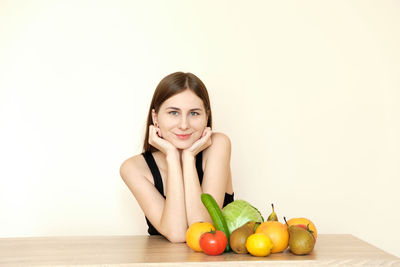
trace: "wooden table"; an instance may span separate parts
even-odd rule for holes
[[[292,254],[288,250],[282,253],[272,254],[266,257],[254,257],[248,254],[236,254],[231,252],[216,256],[208,256],[203,253],[194,252],[183,243],[177,244],[171,243],[162,237],[152,236],[116,236],[94,237],[49,237],[27,238],[0,238],[0,265],[9,267],[18,266],[125,266],[241,266],[245,267],[252,266],[400,266],[400,259],[381,250],[351,235],[326,235],[320,234],[312,254],[304,256],[297,256]]]

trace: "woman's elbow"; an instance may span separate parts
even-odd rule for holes
[[[172,243],[182,243],[186,242],[186,232],[182,233],[172,233],[164,236]]]

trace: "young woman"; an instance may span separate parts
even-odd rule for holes
[[[231,144],[229,138],[221,133],[211,132],[212,118],[210,103],[206,87],[200,79],[191,73],[175,72],[162,79],[155,90],[148,114],[146,132],[143,149],[143,153],[127,159],[121,166],[120,171],[121,176],[138,202],[145,215],[150,235],[161,234],[172,242],[185,242],[186,229],[194,222],[205,221],[212,222],[207,211],[201,201],[201,193],[210,193],[221,207],[233,201],[233,191],[230,167]]]

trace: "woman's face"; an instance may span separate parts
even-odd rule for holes
[[[160,128],[162,137],[163,138],[173,144],[177,149],[186,149],[192,146],[194,142],[201,138],[203,131],[207,125],[208,117],[202,99],[190,90],[188,89],[167,99],[161,106],[157,114],[153,111],[153,122]]]

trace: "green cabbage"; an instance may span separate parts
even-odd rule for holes
[[[249,221],[263,222],[264,220],[260,212],[254,207],[247,202],[243,200],[235,200],[223,208],[222,211],[223,217],[225,218],[230,234],[236,229],[240,227]]]

